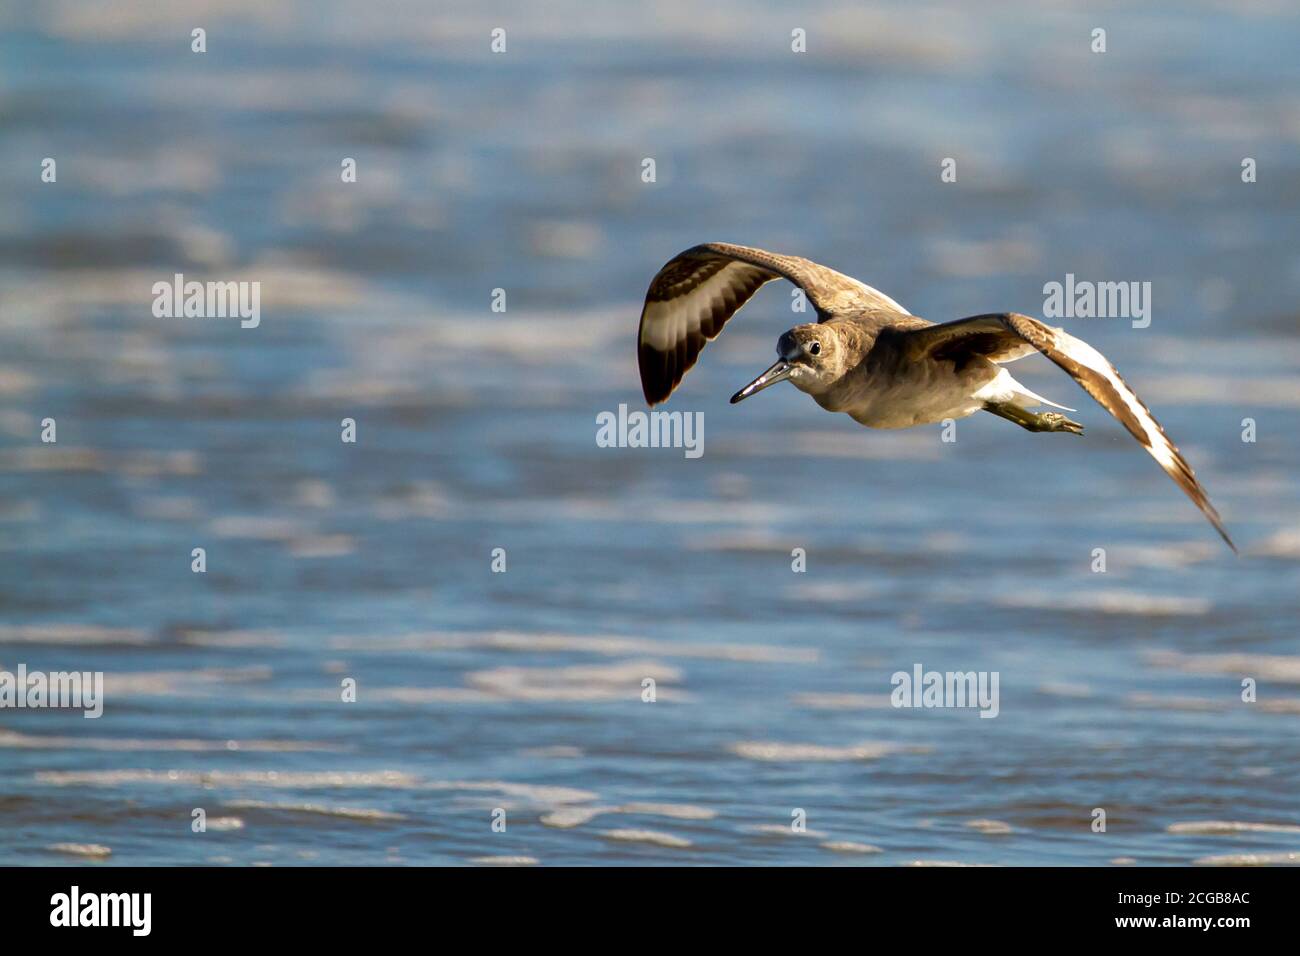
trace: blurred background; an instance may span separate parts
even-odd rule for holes
[[[1286,2],[1121,4],[715,3],[131,2],[0,5],[0,668],[105,671],[106,712],[0,711],[0,863],[185,864],[881,864],[1084,864],[1284,861],[1300,852],[1297,440],[1300,268],[1300,18]],[[733,408],[726,398],[770,362],[777,334],[794,323],[787,286],[762,289],[667,406],[705,414],[704,453],[596,447],[596,414],[642,403],[633,348],[642,295],[655,271],[682,248],[720,239],[806,256],[859,277],[935,322],[998,309],[1041,314],[1046,281],[1151,281],[1152,325],[1090,318],[1063,322],[1114,360],[1190,459],[1243,551],[1238,559],[1127,433],[1043,358],[1023,359],[1015,374],[1032,389],[1079,410],[1087,438],[1029,434],[989,415],[962,421],[950,445],[937,427],[873,433],[783,387]],[[924,668],[1000,673],[1000,716],[890,708],[891,673]],[[187,279],[261,282],[261,324],[154,317],[152,285],[180,271]],[[40,442],[42,419],[57,420],[57,444]],[[1242,703],[1241,678],[1258,681],[1258,701]],[[191,573],[193,548],[206,548],[207,573]]]

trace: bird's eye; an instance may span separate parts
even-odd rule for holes
[[[820,342],[814,341],[809,345],[809,350],[810,354],[815,355],[820,354],[821,349]]]

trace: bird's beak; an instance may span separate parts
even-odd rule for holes
[[[792,373],[794,366],[784,359],[780,359],[768,369],[731,397],[730,403],[734,404],[772,385],[788,379]]]

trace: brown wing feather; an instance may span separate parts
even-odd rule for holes
[[[705,345],[719,334],[726,322],[768,281],[783,277],[803,289],[822,321],[837,314],[874,309],[907,314],[895,301],[860,282],[806,259],[725,243],[709,243],[690,248],[669,261],[652,280],[645,299],[638,332],[638,362],[645,399],[651,406],[667,398],[694,364]]]
[[[1004,316],[995,314],[974,317],[926,327],[924,336],[909,336],[912,351],[916,356],[961,361],[976,354],[995,362],[1009,362],[1039,350],[1004,321]]]
[[[1027,343],[1061,367],[1093,398],[1124,425],[1198,507],[1233,551],[1237,550],[1203,487],[1188,463],[1143,402],[1104,356],[1085,342],[1030,317],[1012,312],[977,316],[905,333],[909,354],[916,358],[948,358],[960,361],[964,356],[982,355],[995,361],[1007,361],[1004,356]]]

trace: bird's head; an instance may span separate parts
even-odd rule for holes
[[[731,403],[736,403],[776,383],[788,380],[803,392],[815,395],[828,389],[844,374],[843,361],[844,350],[837,328],[824,324],[805,324],[793,328],[781,335],[777,344],[778,361],[747,385],[732,396]]]

